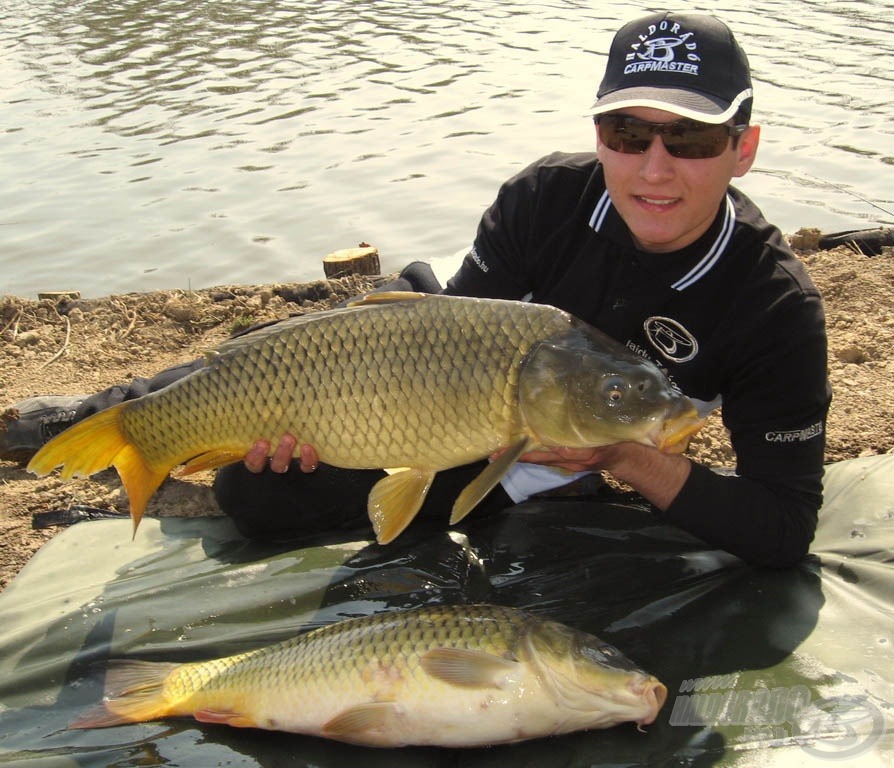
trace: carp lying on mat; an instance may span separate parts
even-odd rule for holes
[[[75,728],[105,727],[172,716],[192,716],[203,722],[295,732],[371,746],[433,745],[459,747],[490,745],[633,722],[643,725],[652,723],[666,698],[666,687],[596,637],[515,609],[484,605],[427,607],[346,620],[268,647],[211,661],[179,664],[123,660],[109,669],[105,702],[70,725]]]
[[[151,496],[174,467],[185,462],[184,474],[241,460],[256,440],[267,439],[274,447],[286,432],[315,447],[322,462],[345,468],[403,468],[380,481],[371,491],[368,510],[380,544],[394,539],[418,513],[436,473],[504,451],[457,497],[450,523],[455,523],[471,511],[522,454],[539,446],[593,447],[623,441],[647,443],[669,452],[682,451],[703,422],[690,400],[675,391],[656,366],[584,323],[553,307],[521,302],[403,293],[378,293],[343,308],[289,319],[226,342],[208,357],[207,365],[164,389],[118,405],[84,419],[50,441],[32,458],[28,469],[43,475],[62,465],[62,477],[85,476],[115,465],[128,495],[135,529]]]

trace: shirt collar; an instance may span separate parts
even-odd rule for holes
[[[684,264],[683,268],[678,271],[679,277],[671,282],[673,290],[682,291],[694,285],[709,273],[722,258],[727,249],[735,228],[736,220],[735,205],[727,192],[714,221],[706,233],[690,246],[661,256],[667,259],[667,263]],[[588,222],[590,227],[596,232],[625,248],[634,250],[650,262],[652,254],[646,254],[635,247],[627,227],[613,205],[606,188],[599,197]]]

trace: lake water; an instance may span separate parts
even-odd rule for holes
[[[587,150],[595,144],[591,122],[582,116],[596,91],[612,35],[621,23],[648,10],[646,3],[568,0],[547,2],[387,0],[5,0],[0,9],[0,169],[0,292],[31,297],[39,290],[79,289],[86,296],[145,290],[322,278],[321,259],[326,253],[365,241],[378,246],[386,272],[417,258],[439,262],[470,244],[479,217],[504,179],[551,150]],[[894,4],[889,0],[755,0],[749,4],[707,1],[676,5],[677,9],[714,12],[729,23],[751,59],[756,90],[755,119],[764,126],[757,166],[739,184],[784,232],[811,225],[827,232],[894,223]]]

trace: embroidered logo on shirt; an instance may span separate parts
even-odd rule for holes
[[[766,442],[777,443],[782,443],[805,442],[823,434],[823,422],[818,422],[804,429],[773,432],[767,432],[765,436]]]
[[[660,25],[650,24],[646,32],[639,36],[638,41],[631,46],[632,50],[626,57],[627,63],[623,73],[629,74],[647,71],[668,71],[698,76],[700,58],[697,53],[697,46],[692,32],[681,33],[681,27],[679,23],[663,20]]]
[[[684,363],[695,358],[699,350],[698,343],[694,336],[679,322],[670,318],[659,316],[653,316],[646,319],[643,325],[644,331],[648,340],[663,357],[674,363]]]
[[[468,255],[479,268],[482,272],[486,273],[490,270],[488,266],[483,260],[478,253],[476,247],[473,245],[468,253]]]

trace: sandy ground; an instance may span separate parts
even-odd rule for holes
[[[19,399],[36,395],[88,393],[141,376],[148,376],[166,367],[201,355],[245,324],[326,308],[373,285],[368,278],[348,278],[302,284],[221,287],[191,292],[175,291],[120,295],[94,300],[31,301],[14,297],[0,297],[0,411]],[[801,233],[798,252],[825,298],[830,346],[829,371],[835,394],[828,427],[827,461],[836,461],[860,456],[894,452],[894,249],[888,248],[879,256],[868,258],[843,248],[827,251],[810,251],[810,233]],[[54,475],[38,480],[17,463],[0,461],[0,589],[4,588],[38,548],[61,528],[33,528],[34,516],[79,505],[125,513],[129,507],[116,475],[111,469],[88,479],[63,481]],[[183,479],[169,479],[149,503],[148,515],[218,515],[209,488],[210,472]],[[731,466],[733,458],[725,432],[716,416],[691,444],[690,454],[707,464]]]

